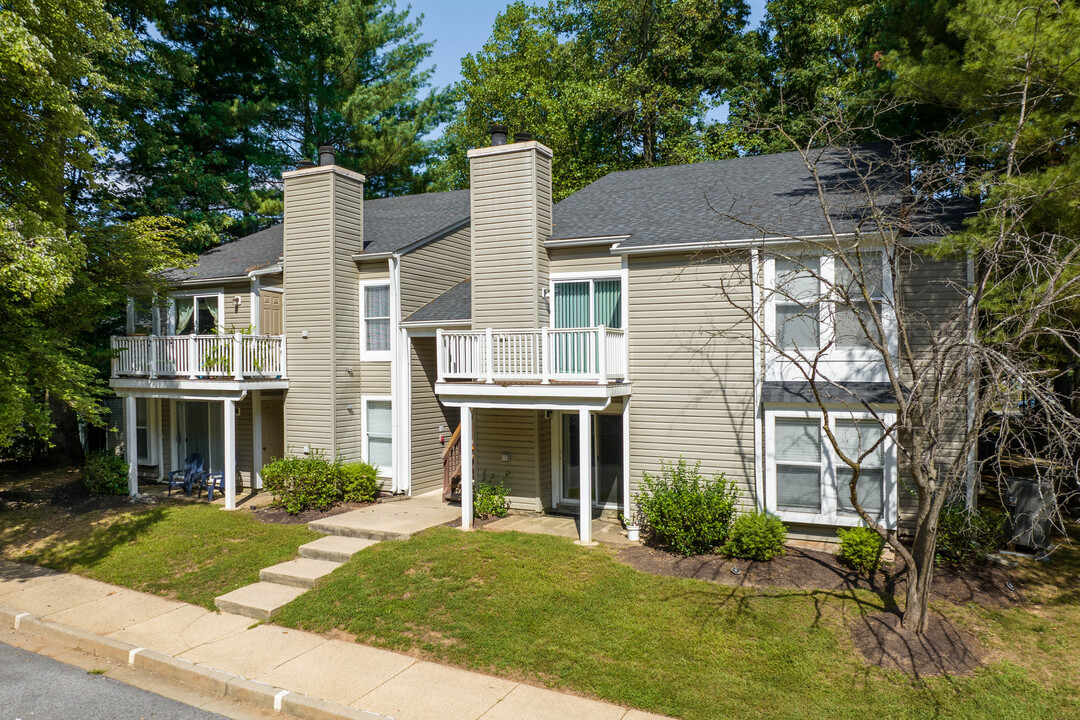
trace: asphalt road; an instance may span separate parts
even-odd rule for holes
[[[130,686],[108,677],[90,674],[83,670],[0,642],[0,720],[197,720],[227,720],[222,717]]]

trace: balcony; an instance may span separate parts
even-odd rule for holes
[[[493,330],[462,332],[440,330],[437,334],[438,383],[471,382],[514,384],[527,383],[566,383],[603,385],[625,381],[627,376],[627,343],[625,330],[602,327],[593,328],[518,330]]]
[[[231,334],[214,335],[136,336],[115,336],[111,338],[113,378],[240,381],[251,380],[283,380],[286,376],[285,342],[283,336]]]

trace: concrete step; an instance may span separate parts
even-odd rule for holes
[[[345,563],[352,555],[369,546],[376,544],[375,540],[335,535],[328,535],[299,547],[300,557],[339,563]]]
[[[260,570],[260,580],[267,582],[307,589],[313,587],[318,579],[330,573],[342,564],[338,562],[306,558],[299,558]]]
[[[451,521],[460,516],[460,509],[443,504],[429,503],[414,498],[409,500],[383,503],[314,521],[307,525],[311,530],[324,534],[381,541],[392,540],[408,540],[415,533]]]
[[[259,582],[238,589],[216,598],[215,605],[223,612],[236,614],[262,621],[267,621],[273,613],[305,592],[305,589],[296,587],[267,582]]]

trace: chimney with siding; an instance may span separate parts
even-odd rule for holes
[[[320,165],[284,172],[284,318],[289,384],[285,400],[285,445],[291,455],[321,448],[331,461],[339,454],[347,461],[359,461],[361,450],[359,379],[349,372],[359,365],[359,287],[356,265],[351,256],[363,250],[363,208],[364,176],[336,165],[334,147],[319,147]]]
[[[469,151],[471,200],[472,264],[472,323],[474,329],[537,328],[547,323],[547,302],[540,293],[548,287],[548,259],[544,243],[552,228],[551,173],[552,150],[525,133],[516,133],[513,143],[507,144],[507,127],[500,125],[491,125],[491,146]]]

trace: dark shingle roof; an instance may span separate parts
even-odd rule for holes
[[[623,171],[611,173],[558,203],[554,210],[554,227],[550,240],[628,235],[621,247],[710,242],[728,242],[761,237],[797,237],[829,234],[829,227],[820,206],[816,184],[798,151],[694,164]],[[856,147],[851,153],[837,150],[824,155],[815,165],[828,194],[831,217],[839,233],[852,229],[868,215],[866,193],[862,190],[860,175],[869,175],[876,205],[899,211],[906,184],[906,171],[896,165],[891,148],[881,144]]]
[[[471,319],[471,280],[466,279],[416,311],[403,321],[407,323],[426,323],[435,324],[441,322],[466,321]]]
[[[890,404],[896,402],[891,383],[884,382],[851,382],[834,384],[825,382],[820,382],[817,389],[823,400],[844,404]],[[765,381],[762,390],[762,401],[768,403],[817,403],[809,382],[782,381]]]
[[[448,228],[468,220],[470,212],[469,190],[455,191],[366,200],[364,204],[364,253],[396,252]],[[252,270],[271,266],[280,260],[283,250],[283,225],[279,224],[259,232],[222,245],[200,255],[197,264],[188,269],[166,271],[166,278],[175,281],[243,276]]]

